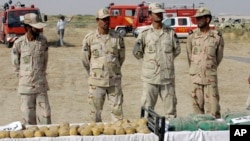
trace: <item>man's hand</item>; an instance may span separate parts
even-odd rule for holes
[[[249,75],[248,82],[250,85],[250,77]]]

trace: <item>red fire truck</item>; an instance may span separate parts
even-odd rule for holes
[[[148,14],[148,6],[150,3],[144,1],[140,4],[136,5],[116,5],[112,2],[108,7],[111,15],[110,18],[110,29],[112,29],[119,32],[121,36],[125,36],[127,33],[131,32],[138,27],[142,26],[149,25],[151,24],[151,20]],[[198,8],[194,4],[190,6],[185,5],[183,6],[171,6],[165,7],[166,14],[165,12],[164,16],[167,17],[190,17],[193,23],[195,24],[196,22],[194,16]],[[164,2],[160,4],[164,7]]]
[[[135,17],[139,17],[134,15],[138,14],[136,12],[138,8],[142,10],[145,9],[147,10],[148,8],[148,6],[144,6],[143,4],[135,5],[116,5],[113,3],[111,3],[108,8],[110,12],[111,16],[110,17],[110,29],[112,29],[119,32],[122,36],[124,36],[128,33],[133,31],[133,22]]]
[[[189,6],[186,5],[182,6],[177,6],[173,5],[173,6],[164,7],[164,4],[162,4],[165,10],[164,17],[164,21],[163,19],[164,24],[172,27],[176,32],[179,38],[186,38],[190,30],[197,28],[197,24],[196,20],[194,16],[196,14],[197,10],[201,5],[197,7],[193,4]],[[151,20],[148,17],[148,9],[143,9],[139,7],[138,7],[136,11],[137,14],[135,15],[133,23],[133,34],[136,38],[139,33],[142,30],[151,24]],[[179,23],[179,19],[180,21],[184,20],[184,21],[180,26]],[[210,25],[211,28],[215,28],[214,25]]]
[[[25,7],[25,5],[18,1],[15,5],[12,5],[12,1],[10,0],[9,1],[9,2],[4,4],[3,8],[0,8],[0,42],[5,43],[7,47],[12,47],[13,42],[20,36],[25,34],[25,30],[23,25],[21,21],[20,22],[20,17],[27,13],[34,13],[38,15],[39,21],[43,21],[42,20],[39,8],[37,8],[33,5],[32,5],[29,7]],[[47,20],[47,16],[45,14],[44,18],[45,22]]]
[[[198,8],[199,7],[195,7],[194,3],[192,6],[183,5],[185,6],[172,6],[164,7],[164,5],[162,2],[162,6],[163,6],[165,10],[164,17],[190,17],[193,23],[196,24],[196,21],[194,17],[193,17],[195,14]],[[140,26],[150,25],[151,24],[151,20],[148,16],[148,6],[144,6],[146,8],[138,7],[137,7],[135,16],[134,17],[133,25],[133,29],[135,29]],[[143,2],[144,5],[148,4],[150,3],[147,3]]]

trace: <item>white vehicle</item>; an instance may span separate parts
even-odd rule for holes
[[[176,33],[178,38],[187,38],[189,32],[192,30],[197,28],[197,25],[193,23],[190,17],[169,17],[171,18],[166,18],[162,21],[164,25],[171,27],[175,30]]]
[[[167,26],[170,27],[172,27],[175,31],[177,35],[178,38],[187,38],[188,34],[190,31],[191,30],[196,29],[198,25],[193,23],[191,18],[189,17],[169,17],[164,19],[163,19],[162,23]],[[135,37],[137,37],[140,31],[141,31],[147,27],[149,26],[141,26],[143,27],[139,27],[135,29],[133,33]],[[210,25],[210,27],[214,29],[215,27],[214,25]]]

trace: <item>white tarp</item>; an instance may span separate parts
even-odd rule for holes
[[[229,141],[230,135],[228,130],[224,131],[204,131],[198,130],[200,131],[186,131],[174,132],[176,131],[166,132],[165,134],[164,141]]]

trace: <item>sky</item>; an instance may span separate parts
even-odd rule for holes
[[[49,15],[57,15],[61,14],[66,15],[79,15],[77,14],[84,15],[95,15],[96,11],[101,8],[106,7],[112,2],[118,5],[119,4],[138,4],[142,2],[144,0],[12,0],[13,4],[14,4],[18,1],[25,4],[27,6],[28,6],[34,3],[35,7],[39,7],[42,14],[43,13]],[[198,6],[200,3],[204,3],[211,11],[213,16],[224,15],[239,15],[250,16],[250,0],[159,0],[155,1],[151,0],[153,1],[145,1],[148,2],[155,2],[164,3],[165,6],[172,5],[190,5],[194,4]],[[4,3],[10,1],[8,0],[0,0],[0,5],[3,5]]]

